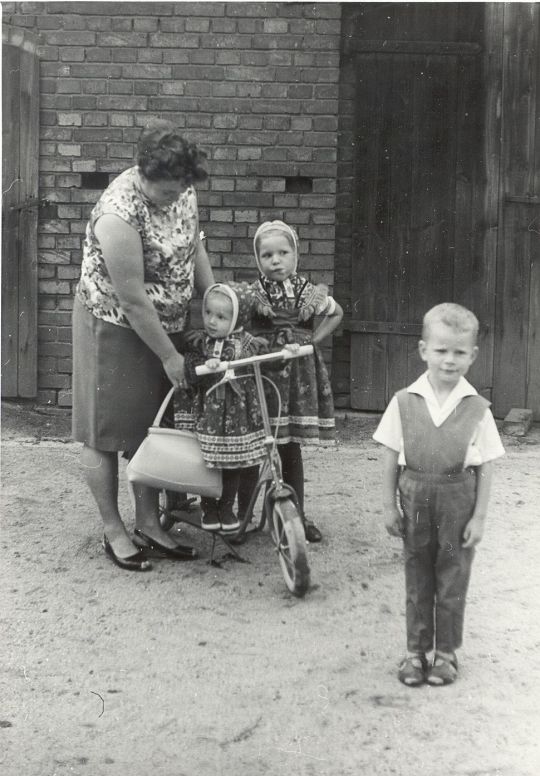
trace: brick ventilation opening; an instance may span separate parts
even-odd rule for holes
[[[109,183],[109,174],[105,172],[83,172],[81,175],[81,187],[85,189],[104,189],[108,187]]]
[[[298,176],[296,177],[286,177],[285,182],[285,191],[289,193],[308,194],[312,192],[313,188],[313,178]]]

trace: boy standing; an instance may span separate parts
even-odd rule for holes
[[[388,534],[404,538],[406,596],[407,654],[399,667],[398,678],[407,686],[417,686],[426,681],[432,685],[450,684],[457,678],[458,665],[455,650],[461,646],[465,603],[475,545],[482,539],[490,489],[492,460],[505,453],[487,400],[480,396],[464,377],[477,355],[478,320],[473,313],[457,304],[445,303],[434,307],[424,316],[422,338],[419,344],[420,355],[428,370],[409,387],[400,391],[392,398],[373,437],[385,446],[383,489],[385,523]],[[425,655],[434,649],[434,657],[429,669]]]

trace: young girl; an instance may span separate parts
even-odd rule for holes
[[[318,345],[336,329],[343,316],[343,311],[323,286],[316,286],[297,273],[298,253],[298,241],[295,231],[282,221],[263,222],[254,235],[254,252],[260,275],[252,286],[255,300],[252,324],[254,331],[269,340],[270,351],[286,347],[294,351],[302,344],[311,343],[315,346],[313,355],[288,361],[283,365],[268,371],[268,375],[277,385],[281,401],[281,413],[277,441],[282,464],[284,481],[294,489],[298,498],[307,541],[318,542],[323,538],[318,528],[304,517],[304,485],[303,464],[300,444],[333,442],[335,427],[332,392],[327,370]],[[278,421],[278,403],[274,391],[269,391],[267,396],[272,425]],[[314,330],[315,315],[325,316]]]
[[[220,499],[201,497],[202,527],[209,530],[235,531],[240,524],[232,509],[238,489],[241,468],[257,465],[264,456],[264,434],[259,402],[254,381],[250,379],[239,379],[213,387],[222,380],[223,374],[197,376],[195,370],[196,365],[204,364],[211,369],[217,369],[221,361],[229,361],[258,354],[267,350],[265,340],[252,336],[237,325],[239,313],[238,297],[230,287],[216,282],[204,293],[202,314],[204,330],[191,332],[186,335],[182,348],[185,358],[185,381],[191,389],[192,413],[195,419],[195,429],[206,465],[223,469],[223,491]]]

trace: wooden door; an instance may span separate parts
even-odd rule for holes
[[[501,99],[503,128],[500,191],[500,235],[498,251],[496,330],[497,343],[494,366],[494,409],[497,416],[504,417],[512,407],[532,409],[536,420],[540,420],[540,40],[540,5],[531,3],[505,4],[503,27],[503,58]]]
[[[3,44],[2,86],[2,294],[2,397],[34,398],[37,393],[37,203],[38,189],[39,73],[38,60],[31,46],[21,37],[21,45]]]
[[[482,206],[485,174],[482,151],[483,104],[481,86],[481,45],[470,37],[481,30],[481,3],[463,4],[390,4],[366,14],[364,23],[347,46],[355,57],[357,78],[356,93],[353,229],[351,332],[351,407],[364,410],[383,410],[392,394],[418,376],[424,368],[417,352],[423,314],[434,304],[452,300],[472,307],[481,320],[486,320],[492,281],[486,266]],[[488,394],[491,384],[492,330],[484,331],[482,357],[475,367],[475,385]]]

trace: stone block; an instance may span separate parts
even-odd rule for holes
[[[503,421],[502,431],[505,435],[512,436],[524,436],[531,426],[533,418],[533,414],[531,409],[516,408],[512,408]]]

